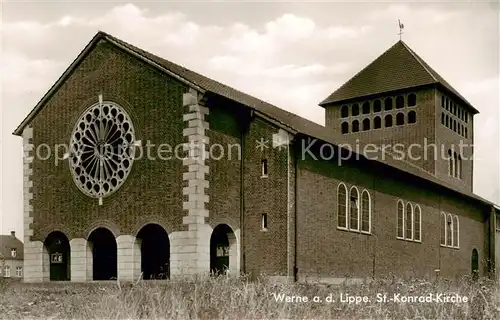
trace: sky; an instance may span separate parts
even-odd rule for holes
[[[50,1],[0,1],[1,24],[0,85],[1,106],[0,157],[0,205],[1,211],[0,232],[5,233],[15,230],[21,239],[23,234],[22,169],[22,139],[11,133],[70,64],[99,29],[144,49],[323,125],[325,112],[318,103],[399,40],[398,18],[404,25],[403,40],[481,112],[474,117],[475,133],[474,193],[500,204],[500,74],[499,55],[500,47],[499,4],[494,2],[342,2],[217,2],[211,1],[151,2],[84,1],[72,2]]]

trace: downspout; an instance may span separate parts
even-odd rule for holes
[[[245,161],[244,163],[245,155],[245,136],[248,131],[251,121],[254,115],[254,111],[250,109],[249,116],[245,116],[244,121],[241,128],[240,141],[241,145],[240,166],[240,240],[241,260],[240,273],[246,274],[245,252],[245,196],[244,183]]]
[[[294,254],[294,261],[293,265],[294,273],[294,281],[297,282],[298,280],[297,254],[298,249],[297,234],[297,221],[298,199],[298,158],[297,145],[296,147],[297,142],[296,135],[292,141],[293,149],[293,156],[295,172],[294,195],[294,202],[295,200],[294,209],[294,247],[295,245]]]

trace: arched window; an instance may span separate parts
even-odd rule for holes
[[[359,229],[359,193],[357,188],[353,186],[350,190],[349,209],[350,207],[349,214],[349,229],[351,230],[358,231]]]
[[[456,157],[456,177],[460,179],[462,178],[462,160],[461,156],[457,154]]]
[[[449,176],[454,176],[455,172],[455,161],[454,152],[452,152],[449,148],[448,153],[448,161],[449,163],[448,168],[448,172]]]
[[[404,97],[402,96],[397,96],[396,99],[396,109],[399,109],[404,108],[405,104],[404,106]]]
[[[445,107],[445,98],[443,94],[441,97],[441,107],[445,108],[443,107]]]
[[[421,241],[421,210],[419,205],[416,205],[414,211],[414,240],[417,241]]]
[[[349,115],[349,109],[347,105],[343,105],[341,108],[341,118],[347,118]]]
[[[385,127],[392,127],[392,115],[389,114],[385,116]]]
[[[457,132],[455,131],[457,131],[457,124],[456,120],[453,120],[453,131]]]
[[[349,126],[348,122],[342,122],[341,127],[341,133],[344,134],[348,134],[349,132]]]
[[[371,119],[367,118],[365,120],[364,118],[362,125],[363,125],[363,129],[362,127],[363,131],[371,130],[370,129],[370,120]]]
[[[446,99],[446,110],[450,111],[448,110],[450,110],[449,106],[450,104],[450,100],[449,102],[448,98],[444,98]]]
[[[397,204],[397,238],[404,239],[404,205],[402,201],[400,199]]]
[[[347,191],[346,186],[342,183],[340,183],[337,190],[337,197],[338,209],[337,213],[338,223],[338,228],[347,229],[347,216],[348,218],[347,210],[348,206],[347,205]]]
[[[442,111],[441,116],[441,121],[442,125],[445,125],[445,115]]]
[[[362,113],[365,114],[369,114],[370,112],[370,103],[371,102],[367,101],[363,103],[362,108]]]
[[[453,234],[452,236],[453,242],[452,246],[456,248],[460,247],[459,246],[459,222],[458,217],[459,216],[455,215],[453,217]]]
[[[413,93],[412,93],[408,95],[408,106],[411,107],[416,106],[416,95]]]
[[[462,135],[462,126],[459,122],[458,124],[458,134],[461,135]]]
[[[361,228],[361,232],[370,233],[371,231],[371,198],[369,192],[365,189],[362,193],[362,207]]]
[[[465,115],[464,116],[466,124],[467,122],[468,124],[468,113],[469,112],[465,111]]]
[[[472,251],[471,262],[471,268],[472,276],[474,280],[477,280],[479,271],[478,262],[479,258],[478,257],[478,253],[477,249],[474,248]]]
[[[465,129],[465,137],[467,140],[468,136],[468,131],[466,127]]]
[[[410,111],[408,114],[408,123],[413,124],[411,123],[416,123],[416,112],[414,111]]]
[[[399,126],[404,125],[404,114],[401,112],[396,115],[396,125]]]
[[[441,224],[440,232],[441,236],[440,237],[440,242],[442,246],[446,246],[446,237],[447,231],[446,214],[443,212],[441,212],[440,222],[441,221],[440,226]]]
[[[409,203],[407,203],[405,213],[405,239],[410,240],[414,239],[413,238],[413,208],[411,204]]]
[[[447,115],[446,114],[445,119],[446,127],[449,127],[449,116]]]
[[[381,127],[381,118],[379,116],[375,116],[377,117],[374,117],[374,129],[380,129]]]
[[[358,116],[359,114],[359,105],[356,103],[352,105],[352,116]]]
[[[392,98],[389,97],[385,99],[384,104],[385,107],[384,108],[386,111],[391,110],[392,110]]]
[[[451,214],[448,214],[446,220],[446,225],[447,229],[446,234],[446,245],[448,246],[452,246],[453,242],[453,232],[454,234],[453,227],[453,223]]]
[[[378,99],[377,98],[374,102],[374,113],[379,112],[381,112],[381,101]]]
[[[359,132],[359,122],[358,120],[354,120],[352,123],[352,132]]]

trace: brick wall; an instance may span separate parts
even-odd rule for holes
[[[326,107],[325,118],[326,127],[331,128],[334,132],[341,133],[341,122],[349,122],[349,135],[357,138],[366,143],[373,143],[377,145],[385,144],[388,145],[402,144],[405,149],[413,143],[424,145],[424,140],[426,137],[428,145],[435,142],[435,89],[431,88],[416,88],[409,91],[402,91],[379,95],[360,100],[352,101],[337,104]],[[410,159],[406,157],[407,161],[420,167],[429,172],[434,173],[435,169],[434,158],[433,153],[428,156],[426,161],[422,150],[413,148],[411,152],[413,157],[418,159]],[[348,105],[350,109],[354,103],[358,103],[360,110],[359,116],[345,118],[341,118],[340,109],[342,105]],[[408,107],[407,105],[408,96],[412,93],[416,94],[416,106]],[[388,97],[392,97],[392,110],[385,112],[384,105],[384,99]],[[366,115],[362,114],[362,104],[366,101],[370,102],[371,113]],[[404,114],[405,125],[400,126],[396,126],[396,117],[399,112]],[[351,132],[351,125],[353,120],[358,120],[360,124],[360,132],[354,133]],[[405,107],[400,109],[396,109],[396,98],[399,96],[404,97]],[[388,128],[384,128],[384,117],[387,115],[392,115],[392,127]],[[370,119],[371,129],[367,131],[362,131],[362,121],[367,118]],[[416,123],[408,124],[408,114],[411,110],[416,112]],[[374,100],[380,100],[382,111],[374,114]],[[381,118],[382,127],[379,129],[374,129],[374,118],[378,116]]]
[[[244,149],[245,165],[244,179],[245,205],[245,222],[244,239],[246,272],[254,276],[265,274],[271,276],[285,276],[287,272],[287,181],[288,160],[286,149],[272,148],[272,134],[279,132],[277,127],[259,118],[255,118],[250,125],[245,141],[246,148]],[[267,178],[261,178],[261,162],[264,158],[268,160],[269,173]],[[269,148],[266,148],[262,151],[256,147],[256,141],[262,138],[267,139]],[[268,231],[261,231],[261,214],[268,214]]]
[[[339,167],[336,162],[313,160],[309,157],[304,160],[299,158],[297,213],[297,262],[299,278],[307,276],[318,276],[335,278],[352,277],[384,277],[392,273],[400,277],[434,277],[434,269],[440,269],[443,276],[452,277],[470,274],[472,248],[478,249],[480,261],[488,257],[487,234],[484,228],[485,214],[481,205],[464,200],[402,174],[396,174],[360,160],[346,161]],[[348,188],[353,185],[370,192],[372,200],[372,231],[370,235],[350,232],[337,229],[337,207],[336,190],[340,182],[344,182]],[[398,199],[420,205],[422,212],[422,242],[418,243],[396,239],[397,217],[397,203]],[[440,246],[440,211],[458,214],[460,221],[460,249],[445,248]],[[483,275],[487,266],[483,264],[480,270]]]
[[[148,140],[153,144],[167,143],[174,146],[183,142],[183,121],[182,94],[187,91],[186,87],[105,42],[101,42],[85,59],[56,93],[33,121],[35,148],[43,143],[53,146],[57,144],[68,144],[76,120],[85,109],[98,101],[98,94],[102,92],[104,100],[111,100],[120,104],[132,118],[136,131],[136,140],[142,140],[144,147]],[[99,207],[97,199],[91,199],[78,190],[72,179],[67,161],[54,165],[54,153],[46,162],[36,158],[33,164],[34,173],[33,226],[34,231],[32,239],[43,241],[50,231],[57,229],[65,233],[70,238],[85,238],[92,227],[97,224],[105,224],[110,226],[116,234],[134,234],[136,228],[153,216],[171,230],[183,230],[182,219],[182,174],[184,170],[181,160],[151,161],[144,158],[134,162],[130,175],[118,191],[108,197],[104,198],[103,205]]]

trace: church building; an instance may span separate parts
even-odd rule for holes
[[[325,126],[319,125],[143,50],[103,32],[99,31],[13,133],[23,138],[24,190],[24,282],[162,279],[212,273],[247,274],[254,278],[263,275],[277,281],[303,281],[310,278],[329,283],[388,277],[412,278],[459,277],[472,274],[491,277],[500,253],[499,207],[473,193],[474,117],[479,111],[402,41],[396,43],[319,104],[325,111]]]

